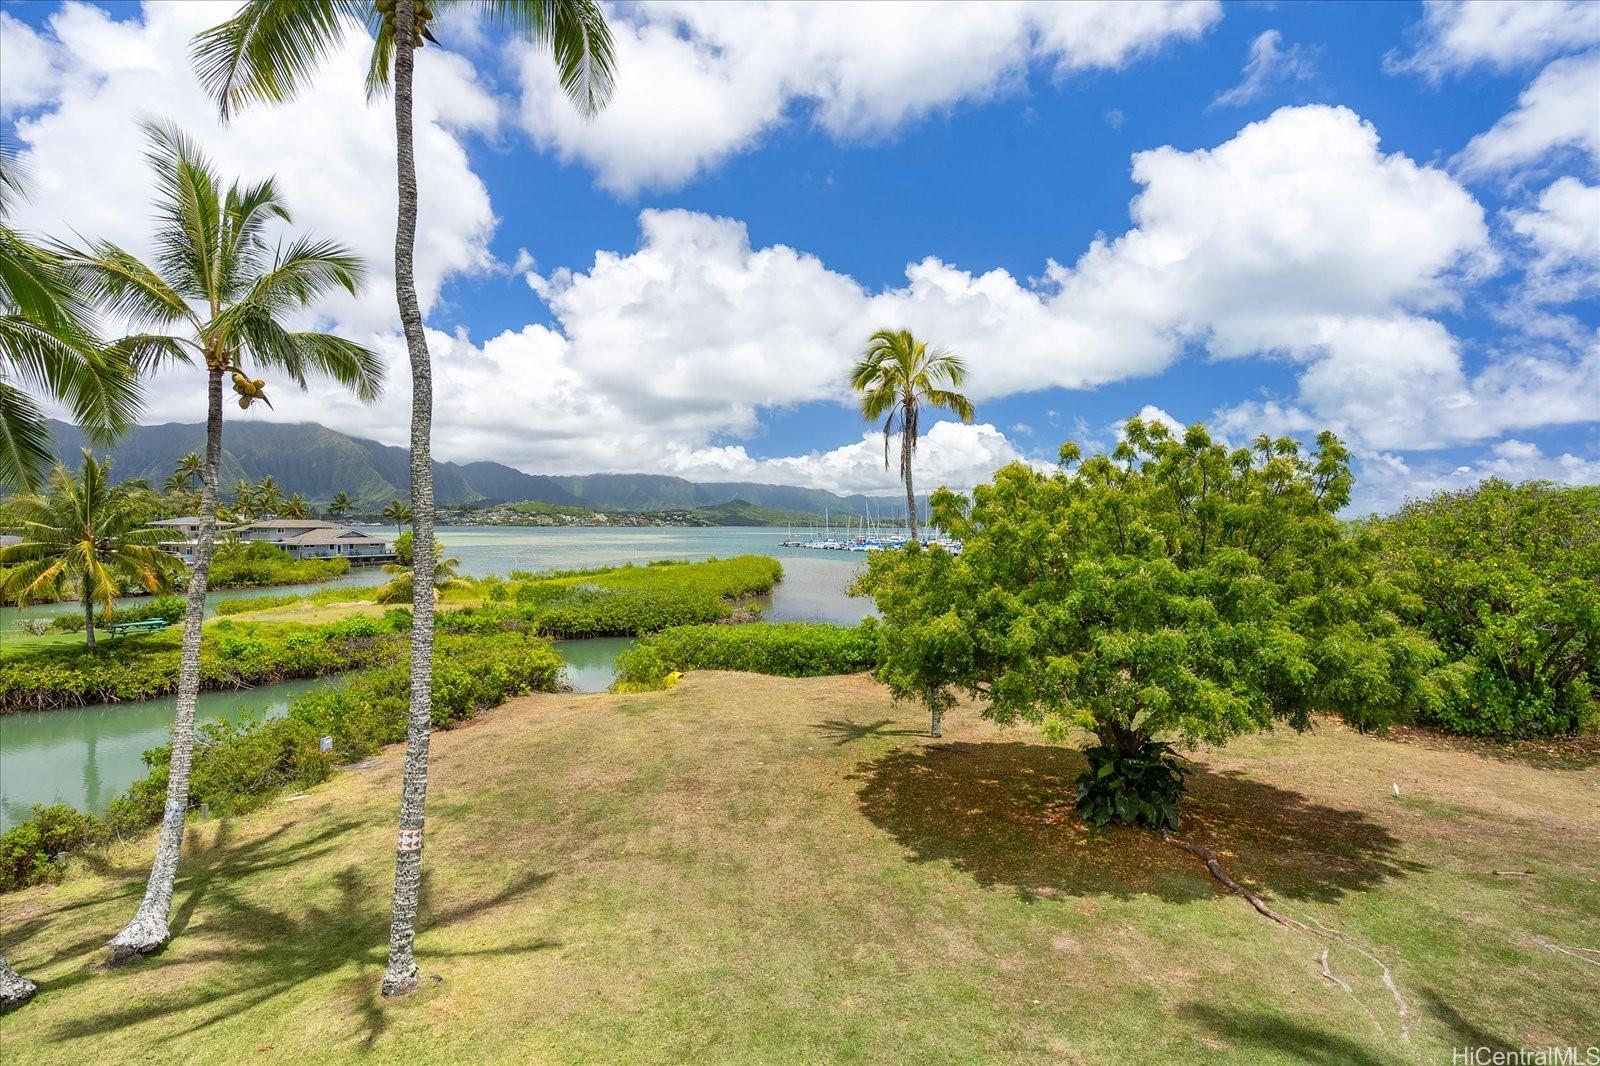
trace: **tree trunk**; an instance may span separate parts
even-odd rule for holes
[[[83,603],[85,622],[86,646],[93,647],[95,643],[94,612],[94,602],[90,594],[86,574],[84,583],[83,598]]]
[[[933,738],[942,738],[942,709],[934,705],[930,710],[931,717],[930,734]]]
[[[37,991],[36,983],[14,971],[5,958],[0,955],[0,1010],[18,1006],[28,1001]]]
[[[167,796],[152,869],[145,894],[133,919],[107,944],[115,961],[157,950],[170,938],[168,923],[189,798],[189,783],[195,737],[195,711],[199,691],[201,639],[209,572],[217,534],[216,519],[222,431],[222,368],[208,368],[207,440],[195,561],[188,585],[174,722],[172,729]]]
[[[914,416],[905,420],[905,428],[902,435],[902,446],[901,467],[906,490],[908,509],[907,513],[909,540],[914,542],[918,539],[919,531],[912,472],[912,457],[914,446],[916,427],[916,421]]]
[[[413,539],[410,703],[402,786],[388,961],[381,988],[385,996],[402,995],[417,987],[418,973],[413,953],[419,892],[422,878],[422,846],[429,753],[434,616],[433,582],[435,566],[433,495],[431,479],[431,428],[432,398],[430,358],[414,281],[413,260],[418,204],[412,125],[414,0],[396,0],[395,15],[394,91],[397,153],[398,214],[395,248],[396,295],[412,372],[411,478],[410,491]]]

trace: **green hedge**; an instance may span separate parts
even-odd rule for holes
[[[218,816],[240,813],[261,805],[283,789],[302,787],[327,779],[336,763],[357,758],[405,738],[408,704],[408,662],[398,661],[300,695],[283,718],[209,723],[199,728],[191,777],[190,808],[205,805]],[[0,892],[55,879],[65,870],[57,855],[143,832],[161,819],[166,795],[170,745],[144,753],[149,773],[110,804],[103,819],[62,807],[36,807],[32,818],[0,835]],[[515,696],[532,691],[556,691],[564,664],[548,642],[524,633],[502,632],[485,635],[441,637],[437,643],[431,718],[435,728],[447,728]],[[322,736],[333,737],[332,753],[320,751]]]
[[[873,621],[854,626],[842,626],[824,623],[791,622],[734,626],[722,625],[697,625],[672,628],[648,635],[616,657],[618,688],[625,689],[661,688],[670,674],[693,669],[730,670],[794,677],[807,677],[855,673],[873,668],[877,649]]]
[[[174,627],[155,634],[132,636],[87,647],[80,645],[46,645],[0,660],[0,714],[161,696],[175,692],[181,649],[181,631]],[[202,646],[201,687],[206,690],[230,689],[370,667],[397,658],[403,642],[391,626],[374,619],[362,618],[318,626],[220,621],[205,627]]]
[[[144,621],[155,618],[165,619],[169,624],[183,621],[186,605],[185,600],[178,596],[159,596],[121,608],[109,614],[102,610],[96,612],[95,618],[97,629],[106,625]],[[82,610],[54,616],[50,621],[50,629],[60,632],[82,632],[85,626]]]

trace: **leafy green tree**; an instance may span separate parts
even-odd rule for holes
[[[196,145],[174,127],[148,123],[149,157],[158,184],[156,258],[150,265],[123,249],[103,241],[80,250],[64,249],[67,266],[97,302],[141,330],[114,343],[111,348],[143,372],[169,362],[203,366],[207,390],[207,440],[202,475],[201,522],[188,589],[173,734],[169,796],[147,892],[133,920],[108,945],[116,958],[153,951],[168,939],[168,917],[187,807],[194,738],[194,711],[199,685],[201,625],[214,545],[221,452],[224,378],[229,377],[242,409],[265,399],[265,381],[245,375],[246,367],[278,374],[301,387],[312,373],[327,376],[368,401],[377,398],[383,374],[379,357],[368,348],[330,333],[295,330],[291,324],[328,294],[358,291],[364,269],[358,259],[338,243],[304,236],[271,240],[270,228],[292,218],[273,181],[225,186]]]
[[[1351,484],[1347,450],[1328,432],[1307,455],[1290,439],[1257,438],[1252,448],[1229,451],[1197,424],[1176,438],[1162,425],[1131,419],[1116,450],[1082,461],[1071,441],[1061,448],[1061,470],[1046,474],[1019,463],[1003,468],[968,501],[943,489],[934,495],[933,514],[963,545],[959,556],[938,548],[873,553],[860,587],[873,595],[882,614],[879,675],[897,697],[918,698],[930,708],[935,724],[961,691],[983,702],[985,714],[998,722],[1032,721],[1056,739],[1079,727],[1095,734],[1090,775],[1080,781],[1079,810],[1096,823],[1113,819],[1165,827],[1176,826],[1182,771],[1163,745],[1169,741],[1218,743],[1281,721],[1305,729],[1313,709],[1339,711],[1362,729],[1436,701],[1437,648],[1402,623],[1403,597],[1377,576],[1370,551],[1334,515],[1348,501]]]
[[[394,523],[397,531],[397,536],[402,536],[401,527],[405,524],[412,522],[413,518],[412,509],[403,502],[397,499],[392,501],[380,512],[380,517],[386,521]]]
[[[302,494],[297,492],[290,496],[281,507],[278,512],[282,517],[290,519],[308,519],[311,514],[311,507]]]
[[[152,593],[166,591],[183,568],[179,562],[156,546],[162,534],[147,523],[160,502],[141,480],[111,484],[109,459],[100,462],[85,448],[78,477],[57,465],[45,494],[23,494],[7,500],[3,525],[23,538],[21,542],[0,550],[0,563],[8,567],[7,592],[21,605],[40,600],[56,601],[76,592],[84,611],[86,644],[95,645],[94,606],[99,603],[109,615],[124,584],[139,584]]]
[[[970,401],[958,391],[966,376],[966,366],[959,356],[941,349],[931,349],[908,331],[879,330],[871,336],[864,357],[853,367],[851,387],[860,394],[860,409],[864,419],[871,422],[888,415],[883,425],[886,470],[889,465],[891,439],[898,429],[900,436],[899,475],[905,486],[909,537],[913,541],[918,540],[918,511],[913,482],[913,459],[918,443],[920,409],[923,405],[950,410],[965,422],[971,422],[974,412]]]
[[[412,371],[411,507],[421,546],[416,557],[417,584],[411,634],[413,663],[389,959],[382,985],[384,995],[404,994],[419,981],[412,953],[421,869],[434,634],[432,582],[434,511],[431,458],[432,386],[430,357],[414,280],[414,249],[419,196],[413,144],[414,50],[428,40],[434,5],[427,0],[248,0],[230,20],[199,35],[194,52],[203,82],[219,102],[223,117],[248,102],[278,102],[294,94],[354,27],[368,31],[374,42],[367,82],[369,96],[393,88],[397,142],[398,199],[395,268],[397,302]],[[582,114],[593,115],[606,105],[612,88],[612,40],[601,5],[592,0],[463,0],[452,8],[480,13],[500,35],[528,40],[555,60],[564,91]]]
[[[1592,678],[1600,667],[1600,486],[1564,488],[1545,481],[1515,485],[1493,478],[1473,488],[1410,503],[1392,518],[1374,524],[1392,574],[1422,601],[1421,626],[1456,662],[1455,681],[1432,720],[1453,731],[1473,735],[1527,737],[1577,733],[1596,716]]]
[[[138,380],[125,363],[103,349],[92,328],[92,304],[53,252],[30,240],[5,222],[12,205],[25,194],[23,175],[9,152],[0,144],[0,490],[33,490],[54,461],[44,412],[23,388],[31,387],[67,404],[92,441],[106,444],[133,421],[139,400]]]
[[[328,507],[328,513],[334,517],[343,518],[349,515],[353,510],[352,501],[346,492],[341,491],[335,494]]]

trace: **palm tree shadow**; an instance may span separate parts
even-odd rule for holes
[[[244,875],[276,869],[329,853],[340,846],[336,838],[364,824],[354,821],[337,823],[330,832],[290,846],[274,846],[282,829],[244,845],[230,845],[221,838],[192,861],[180,886],[188,890],[173,929],[194,927],[180,948],[135,964],[169,971],[163,983],[174,989],[159,996],[135,996],[101,1010],[66,1020],[50,1034],[58,1043],[81,1039],[176,1014],[195,1015],[191,1023],[149,1039],[165,1043],[190,1036],[354,963],[359,973],[346,989],[369,1049],[387,1027],[386,1013],[378,999],[376,976],[387,960],[388,896],[382,881],[354,863],[302,886],[297,903],[278,908],[263,900],[264,893],[245,894],[239,889]],[[540,889],[553,875],[530,869],[490,894],[435,908],[429,902],[427,873],[419,928],[430,932],[475,918]],[[423,960],[529,953],[560,945],[542,939],[473,950],[425,950]],[[82,969],[49,986],[76,984],[89,971]],[[191,977],[179,968],[203,967]]]
[[[1215,1036],[1227,1041],[1240,1050],[1247,1048],[1270,1052],[1275,1057],[1286,1057],[1298,1062],[1331,1066],[1382,1066],[1391,1060],[1362,1044],[1345,1037],[1321,1031],[1309,1025],[1264,1013],[1250,1013],[1203,1003],[1190,1003],[1178,1009],[1180,1014],[1201,1024]]]
[[[1044,744],[957,742],[894,750],[855,769],[861,813],[900,842],[915,862],[947,862],[986,886],[1009,886],[1023,899],[1094,893],[1123,897],[1152,894],[1177,903],[1211,898],[1217,889],[1195,862],[1147,831],[1123,827],[1091,828],[1073,810],[1074,782],[1086,764],[1079,751]],[[1221,852],[1235,877],[1284,898],[1328,902],[1422,868],[1397,856],[1399,841],[1365,814],[1316,804],[1303,795],[1244,777],[1196,768],[1189,776],[1182,834]]]
[[[869,723],[860,723],[839,719],[834,719],[812,724],[812,729],[834,739],[835,745],[840,746],[869,738],[911,736],[925,736],[926,732],[899,728],[893,729],[885,728],[895,723],[893,719],[882,719]]]

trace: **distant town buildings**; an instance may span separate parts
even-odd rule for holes
[[[218,534],[247,542],[266,542],[275,545],[296,559],[320,559],[345,558],[353,565],[375,565],[394,561],[395,557],[392,543],[385,538],[327,521],[311,519],[283,519],[268,517],[220,529]],[[192,515],[151,523],[155,527],[173,532],[173,539],[161,541],[158,546],[191,566],[195,560],[195,546],[199,535],[200,519]]]

